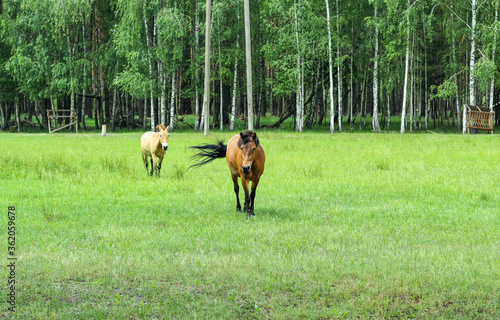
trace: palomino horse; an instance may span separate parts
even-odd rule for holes
[[[150,157],[151,165],[151,170],[150,174],[153,175],[153,170],[159,178],[160,174],[161,166],[165,153],[168,148],[168,140],[169,136],[168,129],[169,127],[165,128],[165,125],[160,124],[155,127],[160,132],[147,132],[142,135],[141,140],[142,157],[147,171],[148,173],[148,157]]]
[[[250,215],[254,215],[254,201],[257,187],[261,176],[264,170],[265,158],[264,150],[257,137],[255,132],[249,130],[234,136],[230,139],[227,145],[224,145],[222,141],[215,145],[206,144],[198,146],[189,147],[200,151],[192,157],[199,158],[198,162],[190,167],[196,167],[210,162],[215,159],[225,157],[230,170],[234,186],[234,191],[236,195],[237,205],[236,210],[241,213],[241,207],[239,197],[239,189],[238,178],[240,178],[245,194],[244,212],[246,212],[247,222]],[[252,187],[251,194],[249,194],[249,182],[252,181]]]

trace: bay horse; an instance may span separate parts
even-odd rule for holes
[[[241,208],[239,196],[239,187],[238,178],[241,178],[241,183],[245,193],[244,211],[248,222],[250,216],[254,215],[254,203],[256,191],[261,176],[264,170],[265,158],[264,150],[255,132],[248,130],[232,137],[226,146],[221,140],[216,145],[208,144],[189,147],[198,150],[198,153],[193,156],[193,158],[199,158],[198,162],[194,164],[189,168],[198,167],[219,158],[225,157],[230,170],[237,202],[236,210],[241,213]],[[251,193],[249,193],[249,182],[252,181],[252,186]]]
[[[150,175],[152,176],[154,171],[159,178],[160,174],[161,166],[165,153],[168,148],[168,141],[169,135],[168,130],[169,126],[165,127],[162,123],[156,126],[157,132],[150,131],[145,133],[141,136],[141,141],[142,157],[146,168],[146,172],[148,172],[148,157],[150,157],[151,166],[151,170]]]

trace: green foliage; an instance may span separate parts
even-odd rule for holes
[[[431,99],[440,98],[444,100],[448,100],[457,97],[457,86],[455,82],[450,79],[446,81],[438,86],[431,86],[430,91],[431,89]]]
[[[473,74],[478,84],[481,91],[486,92],[490,85],[490,81],[492,77],[497,71],[497,66],[492,60],[487,57],[482,57],[475,65]]]

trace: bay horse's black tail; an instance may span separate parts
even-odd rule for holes
[[[193,159],[197,159],[197,162],[190,166],[189,169],[194,167],[198,167],[213,161],[218,158],[224,158],[226,155],[227,147],[221,139],[217,144],[206,144],[198,146],[192,146],[188,148],[199,150],[198,153],[194,154],[191,158]]]

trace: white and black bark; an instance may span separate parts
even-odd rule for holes
[[[244,9],[245,31],[245,40],[246,62],[246,67],[247,89],[247,98],[248,120],[248,130],[253,130],[254,125],[253,122],[253,96],[252,73],[252,65],[251,44],[250,21],[250,17],[249,0],[244,0]]]
[[[325,0],[326,4],[327,20],[328,42],[329,48],[329,85],[330,107],[330,133],[334,133],[335,130],[334,125],[334,116],[335,112],[334,107],[333,82],[333,73],[332,50],[331,32],[330,21],[330,13],[328,0]]]
[[[203,112],[203,118],[204,134],[207,135],[209,134],[209,114],[210,92],[210,51],[211,29],[211,0],[207,0],[206,5],[206,19],[205,42],[205,70],[204,89]]]
[[[374,59],[373,82],[373,114],[372,123],[373,131],[380,132],[380,127],[378,117],[379,91],[378,76],[378,70],[379,48],[379,34],[378,21],[377,10],[377,6],[375,3],[374,7],[375,27],[375,55]]]

